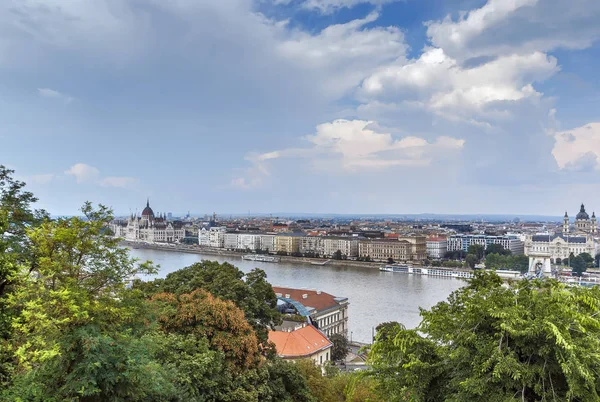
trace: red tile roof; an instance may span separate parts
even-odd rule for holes
[[[313,290],[286,288],[273,286],[273,289],[276,294],[281,294],[281,297],[288,298],[286,295],[289,295],[289,298],[296,301],[307,307],[312,307],[319,311],[325,310],[337,306],[339,303],[335,300],[336,296],[323,292],[320,292]],[[303,299],[303,295],[307,295],[307,297]]]
[[[447,238],[445,237],[429,237],[425,240],[430,241],[447,241]]]
[[[269,331],[268,336],[269,341],[272,341],[276,346],[277,353],[280,357],[289,358],[309,356],[324,349],[330,348],[332,344],[321,332],[311,325],[307,326],[297,330],[289,332],[277,331]]]

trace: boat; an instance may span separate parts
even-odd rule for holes
[[[470,271],[457,270],[449,268],[437,267],[414,267],[410,265],[402,264],[389,264],[380,267],[380,271],[389,272],[399,272],[401,273],[442,277],[463,278],[471,278],[475,275]]]
[[[269,255],[253,254],[249,254],[242,256],[243,261],[244,260],[252,261],[265,262],[279,262],[281,258],[274,256]]]
[[[324,261],[313,261],[312,260],[311,265],[317,265],[321,266],[326,265],[329,261],[330,260],[326,260]]]

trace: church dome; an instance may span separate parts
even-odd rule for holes
[[[142,217],[146,216],[153,217],[154,217],[154,213],[152,209],[150,208],[149,203],[149,199],[146,206],[142,212]]]
[[[576,215],[576,219],[579,220],[589,220],[589,215],[586,213],[585,208],[583,203],[581,206],[580,212]]]

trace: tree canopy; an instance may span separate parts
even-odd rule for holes
[[[569,287],[554,280],[517,281],[505,286],[499,277],[492,273],[477,272],[466,287],[454,292],[447,301],[439,303],[431,309],[420,311],[423,319],[417,330],[408,330],[400,326],[390,327],[394,332],[386,331],[378,334],[369,356],[373,369],[371,375],[377,380],[379,389],[388,401],[479,401],[484,399],[489,401],[600,400],[600,374],[597,369],[600,365],[600,316],[600,288]]]

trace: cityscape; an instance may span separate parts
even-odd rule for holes
[[[1,0],[0,5],[0,402],[491,402],[600,401],[600,235],[596,211],[600,211],[600,0]]]

